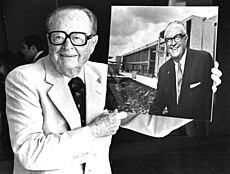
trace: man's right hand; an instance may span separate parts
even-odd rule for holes
[[[116,109],[113,113],[110,113],[106,111],[101,114],[101,115],[96,118],[88,125],[90,128],[95,138],[100,138],[110,136],[115,134],[119,128],[121,121],[121,119],[125,118],[127,115],[125,112],[119,113],[118,112]]]

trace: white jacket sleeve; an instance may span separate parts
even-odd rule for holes
[[[85,162],[92,155],[91,152],[94,142],[94,138],[90,129],[88,126],[68,131],[64,131],[65,127],[63,126],[61,132],[51,132],[48,134],[43,131],[46,127],[44,114],[39,102],[40,102],[36,88],[20,73],[15,71],[9,74],[6,83],[6,109],[9,126],[11,142],[12,148],[16,158],[18,158],[23,166],[27,169],[32,170],[52,170],[65,168],[70,164],[74,162],[80,164]],[[52,126],[58,126],[57,124]]]

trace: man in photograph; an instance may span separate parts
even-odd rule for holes
[[[169,22],[164,32],[164,36],[167,52],[167,53],[171,58],[160,67],[158,75],[157,94],[153,104],[150,107],[149,115],[164,115],[176,117],[189,118],[201,120],[210,120],[211,116],[212,96],[212,87],[211,70],[214,66],[214,62],[209,52],[203,51],[194,50],[187,47],[188,36],[185,27],[183,23],[179,21]]]

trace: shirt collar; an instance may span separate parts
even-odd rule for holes
[[[39,51],[35,56],[33,61],[35,62],[37,59],[44,51]]]
[[[179,61],[181,65],[182,71],[184,70],[186,58],[187,53],[187,49],[185,49],[185,51],[180,61]],[[174,62],[176,67],[178,64],[175,60]]]

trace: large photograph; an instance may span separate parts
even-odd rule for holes
[[[211,69],[214,65],[216,58],[217,30],[218,26],[218,7],[214,6],[203,7],[174,7],[140,6],[112,6],[111,13],[110,44],[109,48],[108,73],[106,108],[112,110],[117,108],[118,110],[140,114],[165,116],[183,118],[187,118],[208,121],[212,121],[213,101],[211,73]]]

